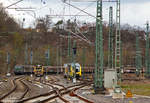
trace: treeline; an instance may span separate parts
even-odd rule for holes
[[[2,4],[0,4],[0,30],[1,32],[14,31],[18,30],[20,28],[19,25],[15,20],[15,19],[8,14]]]
[[[71,53],[72,55],[73,41],[76,40],[77,44],[77,52],[76,61],[82,64],[94,66],[95,64],[95,47],[94,42],[95,44],[96,24],[94,23],[87,23],[79,21],[73,20],[69,20],[65,22],[61,20],[56,23],[53,23],[51,19],[47,16],[46,16],[42,18],[38,18],[35,22],[35,28],[27,28],[25,29],[21,28],[20,24],[17,23],[14,18],[8,15],[8,14],[2,6],[2,3],[0,6],[0,33],[3,37],[0,38],[0,67],[1,65],[0,72],[5,74],[8,70],[7,69],[7,55],[9,52],[10,56],[10,63],[9,65],[12,71],[15,64],[25,64],[25,54],[27,53],[27,60],[28,60],[27,64],[31,64],[30,61],[30,56],[31,50],[33,53],[33,64],[40,64],[47,65],[46,56],[46,52],[50,47],[50,59],[49,64],[52,65],[63,65],[64,63],[71,62],[72,56],[71,59],[68,59],[68,37],[69,31],[71,31],[83,38],[86,39],[92,43],[90,44],[78,37],[71,33]],[[143,59],[145,56],[145,31],[142,29],[138,27],[133,27],[129,25],[121,25],[122,54],[123,58],[122,64],[125,66],[128,65],[134,65],[135,63],[136,41],[136,33],[139,33],[140,37],[140,46],[142,53]],[[104,66],[106,67],[108,63],[108,36],[109,30],[108,23],[104,23],[103,25],[104,45]],[[114,34],[114,38],[115,40],[115,25],[114,27],[113,34]],[[115,45],[115,41],[114,40],[114,45]],[[27,51],[26,50],[27,47]]]

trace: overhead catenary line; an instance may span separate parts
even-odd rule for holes
[[[85,2],[95,2],[99,0],[72,0],[70,1],[77,2],[82,2],[80,1]],[[118,0],[102,0],[102,2],[116,2]],[[66,2],[66,0],[63,1]]]
[[[70,6],[72,6],[72,7],[77,9],[90,16],[96,18],[95,16],[79,8],[69,3],[65,2],[64,3]]]
[[[14,9],[19,10],[17,9],[22,10],[32,10],[36,8],[27,7],[23,8],[12,7],[14,8],[6,8],[9,9]]]
[[[89,39],[81,32],[80,32],[79,28],[75,29],[87,40],[89,41]]]
[[[69,3],[71,2],[67,3],[66,1],[68,0],[62,0],[64,3],[76,9],[77,9],[82,12],[89,15],[89,16],[93,17],[97,19],[96,16],[93,15],[75,6],[71,4]],[[117,0],[103,0],[103,2],[117,2]],[[86,0],[86,2],[94,2],[98,0],[90,0],[88,1]],[[72,0],[74,2],[79,2],[81,0]],[[83,0],[83,1],[84,1],[85,0]],[[69,1],[70,1],[70,0],[69,0]]]
[[[86,40],[90,41],[79,29],[76,24],[76,29]],[[86,7],[87,8],[82,9],[83,11],[90,7],[90,6],[94,4],[95,3],[91,3],[91,4]],[[82,11],[81,11],[76,14],[76,15],[80,14]],[[71,19],[72,19],[72,18],[71,17]]]
[[[86,42],[91,45],[92,43],[93,45],[93,43],[83,38],[75,33],[68,29],[64,29],[64,30],[69,32],[81,39],[85,41]]]
[[[25,13],[31,16],[36,19],[35,16],[36,15],[33,9],[32,12],[34,12],[34,16],[27,11],[24,10]],[[18,7],[17,8],[22,8],[20,6],[16,5],[18,3],[15,3],[14,6]],[[9,0],[10,3],[12,2]],[[7,9],[9,9],[8,7]],[[19,11],[21,10],[17,10]],[[22,0],[22,1],[23,1],[24,0]],[[13,4],[11,4],[11,5],[12,5]],[[17,11],[16,9],[15,10]]]
[[[72,15],[70,14],[70,16],[73,16],[76,17],[76,16],[82,16],[82,15],[79,15],[81,12],[88,8],[89,6],[93,5],[94,3],[91,4],[89,5],[85,8],[84,9],[80,9],[80,12],[77,13],[76,15]],[[88,40],[88,38],[85,35],[82,34],[79,29],[78,30],[76,25],[76,28],[79,34],[80,33],[82,36],[84,36],[82,37],[80,36],[83,39],[83,37],[86,38],[84,40],[87,40],[91,44],[90,40]],[[71,5],[69,5],[69,11],[70,11],[70,7]],[[69,4],[70,4],[70,0],[69,0]],[[89,16],[89,15],[86,15],[86,16]],[[63,1],[65,3],[65,1]],[[66,16],[65,14],[64,16]],[[85,16],[84,14],[83,16]],[[71,18],[72,19],[73,17]],[[70,12],[69,13],[70,13]],[[76,34],[77,35],[77,34]],[[78,36],[79,36],[79,35]]]
[[[5,8],[6,9],[10,7],[19,3],[23,1],[24,0],[20,0],[10,5]]]
[[[34,10],[18,10],[18,9],[15,11],[28,11],[33,13],[35,15],[33,16],[36,20],[36,14]]]
[[[95,3],[96,2],[92,2],[91,4],[86,7],[87,8],[81,9],[84,11]],[[79,15],[82,11],[80,11],[75,15]],[[72,16],[71,20],[73,18]]]

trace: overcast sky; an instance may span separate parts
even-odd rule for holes
[[[143,27],[145,26],[146,21],[150,21],[150,0],[121,0],[121,24],[125,24],[127,23],[133,26],[133,25],[137,25]],[[79,13],[79,11],[81,15],[85,15],[85,14],[74,8],[70,7],[59,0],[25,0],[12,7],[31,7],[35,8],[36,17],[42,17],[46,15],[49,15],[50,13],[55,15],[56,14],[70,14],[74,15]],[[17,20],[21,20],[24,18],[26,19],[25,24],[26,27],[34,25],[33,24],[33,21],[36,19],[30,15],[34,15],[34,13],[30,12],[26,13],[28,12],[19,11],[11,10],[6,10]],[[78,7],[78,8],[85,9],[85,11],[95,16],[96,14],[96,3],[88,2],[71,2],[71,4],[72,4]],[[113,6],[114,13],[114,22],[115,20],[115,11],[116,7],[115,3],[104,3],[103,6],[103,17],[104,21],[108,21],[109,6]],[[95,18],[86,16],[87,17],[76,17],[77,20],[80,20],[84,22],[94,22],[95,20]],[[5,7],[19,0],[0,0],[0,2],[1,4],[2,2]],[[58,20],[63,19],[61,18],[53,18],[54,23],[55,22]],[[70,17],[66,17],[66,19],[72,18]],[[45,2],[42,2],[43,1]]]

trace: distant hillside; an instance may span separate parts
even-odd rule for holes
[[[25,47],[27,43],[28,52],[27,50],[28,56],[28,64],[30,64],[30,52],[33,51],[33,64],[41,64],[46,65],[45,53],[49,46],[50,50],[50,64],[53,65],[60,65],[64,63],[70,62],[72,61],[68,61],[68,33],[70,33],[66,30],[70,30],[73,32],[77,35],[85,39],[85,40],[82,39],[78,37],[71,33],[71,51],[73,47],[73,41],[76,40],[77,42],[77,54],[76,61],[80,63],[81,65],[83,62],[83,54],[85,54],[85,64],[94,66],[95,62],[95,46],[96,29],[95,24],[89,23],[84,23],[80,22],[80,27],[79,25],[77,29],[76,27],[76,23],[68,20],[67,22],[63,23],[63,21],[60,21],[53,26],[55,27],[51,27],[50,24],[52,24],[49,19],[50,18],[38,18],[36,21],[36,28],[30,28],[24,29],[20,28],[19,24],[11,17],[9,16],[7,12],[5,12],[4,8],[0,14],[0,35],[2,36],[0,42],[0,62],[1,70],[0,72],[3,73],[7,72],[7,61],[6,63],[7,56],[7,52],[11,53],[10,54],[10,60],[11,58],[10,64],[11,70],[13,69],[14,65],[19,64],[24,64],[25,60]],[[132,27],[128,25],[123,25],[121,28],[122,52],[123,58],[123,65],[134,65],[135,61],[135,50],[136,34],[137,32],[140,36],[140,47],[142,51],[143,60],[144,60],[145,50],[145,31],[144,31],[140,29],[135,29],[135,27]],[[108,24],[103,24],[104,49],[104,66],[107,66],[108,62],[108,33],[109,31]],[[93,43],[90,44],[86,42],[86,39]],[[66,24],[65,28],[61,25]],[[115,26],[114,28],[114,37],[115,35]],[[83,51],[83,48],[85,48],[86,52]],[[0,8],[2,8],[2,4],[1,3]]]

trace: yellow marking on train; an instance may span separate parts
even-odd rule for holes
[[[129,103],[133,103],[133,101],[129,101]]]

